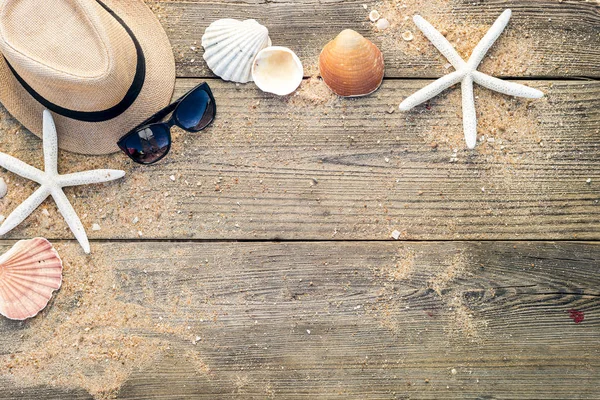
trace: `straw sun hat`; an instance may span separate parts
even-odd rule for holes
[[[0,0],[0,101],[12,115],[37,136],[42,136],[42,111],[47,108],[52,112],[59,136],[59,148],[86,154],[104,154],[118,151],[117,142],[120,137],[169,103],[173,92],[175,77],[174,58],[168,38],[152,11],[140,0]]]

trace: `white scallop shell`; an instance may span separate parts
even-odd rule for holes
[[[53,291],[60,288],[62,281],[62,262],[53,246],[45,238],[36,238],[29,240],[22,240],[18,242],[6,253],[0,257],[0,313],[9,319],[22,320],[35,316],[46,306],[52,295]]]
[[[210,24],[202,37],[202,45],[205,51],[203,57],[212,71],[224,80],[242,83],[252,81],[251,69],[254,58],[262,49],[271,45],[271,41],[268,35],[268,29],[252,19],[241,21],[233,19],[221,19]]]
[[[262,91],[276,94],[282,96],[287,95],[296,90],[301,83],[303,78],[303,66],[300,60],[294,52],[288,48],[277,46],[272,46],[261,50],[255,59],[252,68],[252,75],[255,83]]]

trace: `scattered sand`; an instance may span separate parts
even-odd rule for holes
[[[392,262],[384,263],[382,267],[375,267],[371,268],[378,284],[381,288],[378,294],[378,300],[371,305],[367,310],[377,321],[384,328],[396,335],[405,337],[416,332],[406,332],[404,328],[407,317],[413,319],[410,325],[420,323],[415,319],[425,315],[429,318],[437,318],[438,309],[424,310],[415,310],[398,294],[399,290],[406,289],[406,285],[412,287],[419,278],[414,278],[418,263],[415,252],[407,248],[402,248]],[[471,274],[468,270],[468,264],[463,253],[457,253],[443,265],[440,271],[429,279],[424,286],[415,290],[425,292],[429,289],[433,290],[440,303],[439,310],[444,316],[445,325],[444,331],[448,333],[448,337],[460,340],[482,341],[482,333],[487,325],[486,321],[477,318],[464,300],[463,293],[456,291],[454,283],[460,279],[468,279]],[[412,336],[410,340],[416,339]],[[419,258],[423,257],[422,253]]]
[[[60,151],[58,165],[61,174],[92,169],[112,168],[126,170],[126,176],[122,179],[108,183],[78,186],[65,188],[65,192],[87,231],[89,237],[108,234],[115,238],[144,236],[161,237],[164,233],[164,221],[168,221],[169,213],[176,213],[180,208],[176,203],[177,196],[172,196],[170,190],[157,190],[156,175],[148,172],[159,169],[165,172],[160,177],[166,184],[161,185],[162,189],[171,186],[180,191],[182,186],[192,186],[189,182],[173,182],[168,178],[174,173],[168,167],[166,162],[152,166],[141,166],[133,163],[121,153],[103,156],[90,156]],[[23,161],[39,169],[43,169],[43,156],[42,141],[22,127],[0,105],[0,147],[2,152],[19,157]],[[23,233],[28,228],[33,228],[38,236],[50,238],[71,236],[70,230],[57,208],[53,199],[50,197],[22,223],[14,231]],[[0,213],[5,217],[35,191],[40,185],[15,174],[2,170],[0,176],[8,185],[8,195],[0,200]],[[172,153],[180,152],[185,146],[182,131],[178,129],[172,129],[173,140]],[[96,232],[93,228],[94,224],[98,224],[102,229]],[[133,223],[134,217],[138,217],[138,223]],[[119,227],[117,235],[114,231],[115,226]]]
[[[9,355],[0,355],[0,370],[5,371],[21,386],[34,386],[42,384],[72,388],[84,388],[97,399],[112,398],[133,371],[147,368],[178,342],[182,356],[193,360],[198,373],[208,373],[208,368],[199,358],[193,342],[200,332],[196,326],[193,330],[187,329],[184,312],[180,310],[170,319],[156,318],[149,307],[122,300],[123,292],[121,286],[126,283],[126,278],[113,269],[113,257],[108,246],[97,249],[93,257],[83,255],[76,243],[56,245],[64,262],[63,285],[40,316],[24,322],[10,322],[27,326],[22,332],[18,350]],[[101,264],[95,264],[93,260],[106,260]]]
[[[339,97],[330,90],[321,78],[317,76],[314,76],[309,79],[303,81],[300,87],[296,92],[289,96],[289,103],[295,106],[317,106],[326,105],[330,106],[339,100]]]
[[[415,259],[415,255],[413,251],[408,249],[401,249],[396,257],[396,264],[385,267],[383,271],[387,276],[388,280],[393,282],[397,282],[409,279],[414,269]]]
[[[478,156],[491,156],[490,161],[510,161],[512,153],[520,153],[524,150],[529,148],[532,141],[540,141],[539,127],[540,111],[547,102],[546,98],[535,100],[521,99],[507,96],[476,86],[475,91],[478,122],[478,143],[475,151]],[[461,153],[469,154],[471,150],[466,149],[462,123],[462,104],[460,86],[446,91],[422,105],[418,106],[406,114],[407,121],[413,123],[424,124],[427,119],[438,119],[454,123],[452,128],[440,126],[441,122],[432,124],[436,129],[424,131],[420,135],[425,143],[439,150],[457,150]]]
[[[377,301],[367,307],[367,312],[374,316],[380,325],[396,335],[403,333],[403,323],[397,319],[398,312],[406,306],[404,302],[398,295],[397,291],[398,287],[409,280],[414,272],[415,264],[415,251],[408,247],[401,247],[393,258],[381,266],[375,266],[371,268],[372,272],[376,279],[377,284],[381,286]]]
[[[453,13],[454,7],[460,2],[452,0],[386,0],[375,3],[373,7],[390,22],[390,27],[384,30],[379,30],[374,23],[366,22],[374,31],[381,47],[389,54],[403,55],[407,58],[404,62],[410,65],[429,67],[423,60],[438,60],[441,74],[453,71],[449,63],[419,30],[412,20],[414,15],[421,15],[445,36],[463,58],[468,59],[472,50],[489,29],[493,21],[483,21],[480,15],[464,16]],[[537,48],[535,39],[522,32],[518,25],[510,24],[506,29],[483,61],[480,71],[494,75],[515,76],[526,74],[529,67],[537,64],[539,55],[533,50]],[[410,31],[414,38],[408,42],[402,35]],[[513,51],[516,47],[520,48],[518,52]]]
[[[466,267],[463,257],[464,256],[460,253],[454,256],[449,262],[447,267],[442,271],[435,276],[429,281],[429,285],[439,296],[443,296],[443,290],[447,288],[448,284],[452,282],[460,277],[464,274]]]
[[[429,20],[432,24],[440,29],[444,29],[446,25],[435,25],[440,22],[441,18],[436,16],[435,20],[428,19],[435,15],[446,15],[452,10],[447,0],[416,0],[404,2],[404,1],[387,0],[374,3],[373,7],[379,11],[382,17],[386,18],[390,23],[389,27],[383,30],[378,29],[375,23],[366,22],[376,34],[376,36],[380,41],[379,47],[387,53],[402,55],[413,55],[423,56],[423,49],[428,47],[428,41],[417,29],[412,20],[413,15],[419,14]],[[409,41],[405,40],[402,35],[410,31],[413,35],[413,39]],[[445,18],[449,20],[452,18]]]
[[[428,283],[430,288],[433,289],[442,301],[444,308],[448,314],[449,324],[445,329],[452,337],[465,338],[472,340],[479,340],[480,336],[480,331],[487,326],[487,321],[476,319],[472,311],[464,301],[462,292],[456,292],[453,287],[453,282],[460,279],[467,279],[472,275],[467,269],[468,263],[463,253],[458,253],[448,261],[446,268],[441,271],[432,278]]]
[[[449,312],[450,326],[446,329],[452,337],[466,338],[475,341],[480,341],[482,338],[481,331],[487,327],[487,321],[475,319],[473,312],[459,295],[457,295],[450,300],[447,304]]]

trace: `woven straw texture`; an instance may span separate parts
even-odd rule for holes
[[[19,83],[5,61],[5,57],[18,74],[41,96],[63,108],[85,112],[105,110],[118,104],[124,97],[134,78],[137,61],[135,46],[130,36],[118,21],[94,0],[0,0],[0,49],[4,56],[0,60],[0,101],[12,115],[34,134],[41,137],[43,107]],[[110,120],[101,122],[84,122],[53,113],[58,132],[60,148],[83,154],[104,154],[119,151],[116,143],[125,133],[168,104],[172,96],[175,79],[175,65],[170,43],[162,27],[150,9],[140,0],[103,0],[104,4],[120,17],[133,33],[140,44],[145,58],[146,74],[142,89],[134,103],[122,114]]]

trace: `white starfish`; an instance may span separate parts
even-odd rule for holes
[[[413,20],[417,26],[439,51],[445,56],[455,69],[455,71],[437,80],[405,99],[399,106],[400,110],[406,111],[434,97],[446,89],[460,82],[462,91],[463,124],[466,143],[468,148],[474,149],[477,139],[477,123],[473,90],[473,81],[489,89],[508,95],[529,98],[540,98],[544,95],[541,91],[523,85],[502,80],[477,71],[478,67],[485,55],[503,31],[508,23],[511,16],[511,10],[507,8],[498,18],[486,34],[476,46],[467,62],[462,59],[446,38],[429,23],[419,15],[414,16]]]
[[[0,237],[18,225],[38,207],[49,195],[53,197],[59,210],[78,241],[86,253],[90,254],[90,245],[83,225],[62,189],[63,187],[105,182],[121,178],[126,174],[122,170],[91,170],[59,176],[57,168],[58,142],[55,125],[52,116],[48,110],[43,111],[43,146],[45,166],[44,172],[33,167],[16,158],[0,152],[0,166],[20,176],[36,182],[42,185],[34,193],[14,210],[0,227]]]

